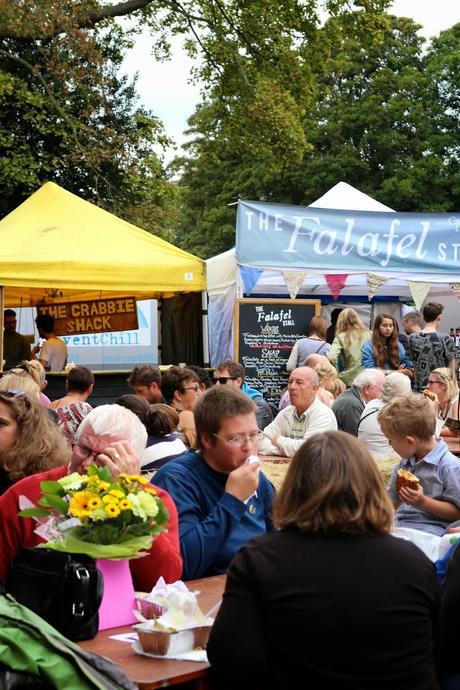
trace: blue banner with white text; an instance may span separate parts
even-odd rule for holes
[[[341,271],[352,270],[358,271],[460,274],[460,213],[408,213],[335,210],[310,207],[304,207],[249,201],[239,201],[237,215],[236,254],[238,263],[260,267]]]

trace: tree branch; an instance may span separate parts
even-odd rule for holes
[[[77,130],[72,119],[59,104],[50,87],[46,80],[41,73],[39,69],[20,57],[0,48],[0,55],[17,63],[26,68],[40,83],[53,106],[58,113],[69,126],[71,130],[72,138],[77,149],[81,153],[83,158],[85,155],[85,150],[80,141]],[[102,207],[103,206],[98,191],[98,178],[102,179],[106,183],[109,190],[112,190],[113,186],[107,178],[97,169],[93,168],[96,184],[96,195]],[[82,122],[78,125],[82,128]],[[90,131],[90,128],[86,128]]]
[[[89,28],[106,19],[121,16],[129,15],[152,4],[155,0],[126,0],[115,5],[98,7],[75,15],[75,26],[78,28]],[[50,38],[60,33],[63,29],[58,25],[50,25],[47,30],[35,30],[24,23],[24,29],[13,28],[6,26],[0,26],[0,39],[8,38],[23,41],[29,41],[39,39]]]
[[[101,21],[121,16],[127,16],[154,3],[156,0],[126,0],[115,5],[98,7],[83,12],[77,13],[74,18],[74,24],[76,28],[91,28]],[[59,24],[55,25],[51,25],[46,29],[37,30],[26,26],[24,21],[24,29],[13,28],[5,26],[0,26],[0,39],[13,39],[21,41],[29,41],[50,38],[62,32],[62,28]],[[194,21],[208,23],[206,19],[186,12],[180,4],[174,0],[170,0],[171,4],[171,8],[180,12],[186,16],[189,21]]]
[[[75,143],[78,148],[80,148],[80,144],[75,126],[71,119],[64,110],[60,106],[46,80],[37,68],[22,58],[6,51],[0,48],[0,55],[6,58],[16,62],[27,69],[41,84],[51,102],[58,113],[70,126]]]

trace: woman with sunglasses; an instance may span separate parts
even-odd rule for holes
[[[437,409],[436,436],[457,436],[460,431],[459,389],[454,375],[451,369],[446,367],[441,367],[433,370],[428,377],[427,387],[423,392],[429,399],[437,403]],[[433,394],[437,397],[433,400]]]
[[[161,384],[161,390],[167,404],[177,411],[179,415],[179,431],[181,432],[184,443],[191,448],[196,448],[196,436],[194,415],[193,412],[195,405],[202,393],[199,379],[195,372],[187,368],[183,367],[173,366],[162,375]]]
[[[51,469],[66,464],[70,458],[70,451],[64,438],[46,410],[39,400],[19,390],[12,391],[0,391],[0,495],[11,485],[24,477]]]
[[[39,399],[40,393],[40,388],[38,384],[30,374],[24,369],[18,367],[4,373],[0,380],[0,391],[9,391],[14,390],[19,392],[22,391],[35,399]]]

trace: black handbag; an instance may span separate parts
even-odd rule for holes
[[[22,604],[44,619],[66,637],[76,642],[93,638],[97,634],[99,625],[98,610],[102,600],[103,588],[103,575],[98,571],[94,559],[86,555],[60,552],[45,548],[22,548],[9,568],[5,584],[6,591]]]

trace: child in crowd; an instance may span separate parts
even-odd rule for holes
[[[436,413],[429,401],[423,395],[412,394],[396,397],[381,409],[378,415],[378,422],[394,451],[403,458],[393,471],[389,485],[389,492],[396,508],[395,523],[397,527],[406,527],[440,536],[453,521],[460,519],[460,462],[448,449],[444,441],[435,439]],[[397,474],[400,469],[408,471],[417,477],[419,481],[417,488],[402,487],[397,491]]]
[[[115,403],[130,410],[141,420],[148,433],[147,446],[141,456],[141,467],[142,473],[151,476],[168,461],[174,459],[187,452],[187,448],[177,431],[179,420],[179,413],[168,405],[161,403],[151,404],[144,398],[139,395],[132,395],[128,394],[120,396]]]
[[[152,474],[162,467],[166,463],[188,452],[187,448],[177,431],[179,422],[179,414],[170,406],[162,403],[152,404],[149,415],[147,428],[150,442],[143,454],[141,459],[142,473],[148,473]]]

